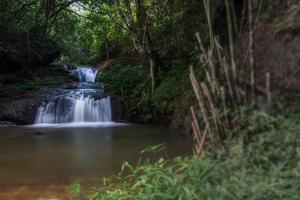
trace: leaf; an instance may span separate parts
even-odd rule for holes
[[[165,143],[161,143],[163,144],[153,145],[155,146],[150,146],[145,149],[142,151],[141,150],[141,154],[148,153],[157,153],[165,150],[166,148],[166,147]]]

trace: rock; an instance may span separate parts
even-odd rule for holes
[[[73,70],[77,69],[77,66],[72,64],[64,64],[64,67],[68,70],[70,71]]]
[[[47,65],[47,68],[45,69],[46,68],[39,69],[44,71],[43,72],[45,75],[45,70],[46,70],[48,71],[46,72],[48,76],[71,76],[71,71],[64,66],[66,65],[60,64],[56,64],[50,63],[52,64]]]
[[[24,33],[16,33],[16,35],[7,35],[4,37],[0,37],[0,72],[12,72],[17,71],[21,69],[26,69],[44,66],[54,61],[61,54],[61,50],[55,43],[36,34]]]
[[[16,124],[12,122],[8,121],[0,121],[0,127],[3,126],[15,126]]]
[[[7,121],[12,122],[19,125],[26,125],[33,124],[35,120],[37,109],[41,104],[43,101],[47,101],[50,97],[61,94],[65,91],[58,88],[42,88],[38,91],[31,91],[22,98],[23,99],[17,100],[12,100],[0,101],[0,121]]]
[[[34,135],[43,135],[45,133],[41,132],[37,131],[38,132],[34,132]]]
[[[121,100],[115,97],[111,97],[111,102],[112,116],[112,120],[117,122],[124,121],[123,107],[122,104]]]
[[[21,125],[28,124],[32,124],[34,121],[35,117],[36,109],[39,103],[40,102],[38,98],[30,98],[28,99],[18,100],[10,102],[2,103],[0,105],[0,120],[5,120],[13,122],[17,124],[23,124]]]
[[[64,85],[64,89],[88,89],[86,88],[91,89],[97,89],[104,90],[104,84],[102,83],[89,83],[83,82],[79,82],[77,83],[71,83]]]

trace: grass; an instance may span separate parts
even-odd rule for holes
[[[136,166],[132,166],[126,162],[123,166],[121,172],[118,176],[107,179],[104,179],[102,186],[94,189],[86,196],[81,195],[79,183],[75,184],[71,187],[73,192],[82,199],[95,200],[149,200],[154,199],[166,200],[177,199],[188,200],[199,199],[300,199],[300,124],[292,119],[277,118],[273,118],[268,121],[269,126],[258,134],[253,136],[250,144],[246,145],[242,144],[239,139],[232,140],[227,146],[228,150],[217,154],[211,153],[208,147],[205,153],[205,157],[201,159],[195,156],[185,157],[177,157],[171,160],[166,160],[163,158],[156,160],[148,160]]]

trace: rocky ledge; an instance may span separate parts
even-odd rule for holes
[[[61,53],[61,49],[52,41],[45,38],[39,35],[31,33],[16,33],[13,35],[5,35],[0,37],[0,73],[6,73],[19,71],[23,71],[34,68],[44,66],[52,62],[59,57]]]

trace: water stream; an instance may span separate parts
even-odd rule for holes
[[[79,68],[72,71],[72,74],[76,77],[82,82],[90,82],[94,83],[95,82],[98,71],[98,69],[94,69],[89,67],[81,67],[83,68]]]
[[[103,89],[87,88],[81,89],[71,90],[61,95],[52,97],[48,102],[43,102],[41,106],[38,108],[35,121],[36,124],[70,123],[97,122],[107,122],[112,121],[111,110],[111,106],[110,97],[105,95]],[[87,82],[94,83],[99,70],[91,68],[83,67],[84,68],[79,68],[72,71],[72,74],[80,80],[80,82]],[[92,85],[88,85],[89,87]]]

